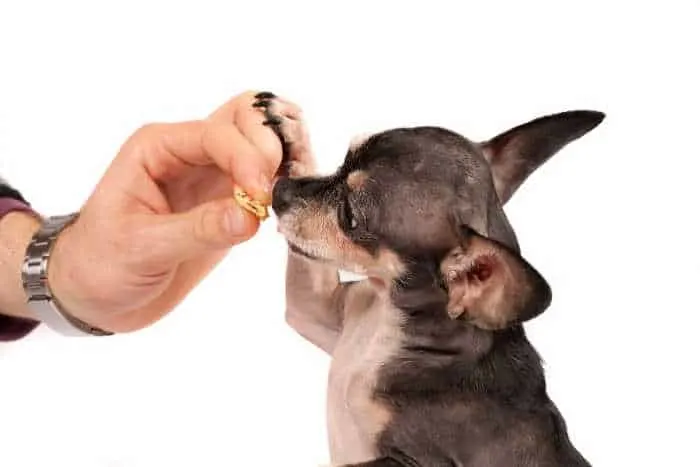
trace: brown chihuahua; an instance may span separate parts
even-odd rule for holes
[[[551,303],[551,291],[545,279],[524,259],[503,207],[523,181],[561,148],[595,128],[605,118],[601,112],[583,110],[566,112],[536,119],[505,132],[486,142],[474,142],[439,126],[391,129],[353,142],[341,167],[331,176],[316,175],[309,142],[299,109],[269,93],[260,93],[255,103],[281,138],[288,157],[288,175],[279,179],[274,188],[272,206],[290,249],[287,268],[287,321],[297,332],[332,356],[328,392],[328,425],[331,459],[335,466],[400,467],[570,467],[590,465],[570,442],[565,422],[548,395],[541,360],[524,333],[523,323],[541,314]],[[345,283],[339,281],[338,268],[364,275],[366,279]]]

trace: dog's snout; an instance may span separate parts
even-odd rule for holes
[[[279,216],[283,214],[287,210],[288,210],[294,198],[294,182],[290,179],[286,177],[281,177],[275,184],[272,194],[272,208],[276,215]]]

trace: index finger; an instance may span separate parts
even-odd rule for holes
[[[180,172],[188,166],[200,166],[215,165],[230,177],[233,184],[238,185],[256,199],[262,202],[269,202],[271,188],[268,173],[268,162],[257,147],[252,144],[234,125],[213,121],[192,121],[188,122],[152,125],[143,130],[142,139],[157,147],[152,150],[140,151],[143,165],[151,176],[157,180],[162,180],[170,176],[175,172]]]
[[[265,125],[266,116],[262,110],[253,106],[258,100],[259,92],[249,91],[235,97],[217,109],[209,116],[210,120],[222,123],[231,123],[235,125],[244,137],[248,139],[251,144],[259,149],[268,162],[269,176],[271,179],[279,168],[282,157],[282,144],[279,137],[270,127]]]

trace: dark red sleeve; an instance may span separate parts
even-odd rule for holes
[[[12,317],[0,314],[0,342],[8,342],[18,340],[26,336],[37,327],[39,323],[35,321],[26,320],[21,318]]]
[[[37,327],[39,323],[35,321],[3,315],[0,309],[0,342],[6,342],[21,339]],[[0,179],[0,219],[9,212],[18,211],[26,211],[31,212],[31,208],[18,193],[7,186],[2,184],[2,179]]]

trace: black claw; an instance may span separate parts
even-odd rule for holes
[[[270,106],[271,105],[271,101],[269,100],[256,100],[252,105],[253,107],[258,108],[266,108]]]
[[[276,174],[279,177],[285,177],[289,176],[291,169],[291,163],[288,159],[287,153],[284,153],[285,155],[281,164],[280,165]],[[285,150],[289,151],[288,150],[285,144]]]
[[[261,92],[255,95],[256,102],[252,103],[252,107],[264,109],[265,120],[262,125],[270,127],[279,139],[282,145],[283,155],[281,164],[278,170],[278,176],[286,176],[289,174],[291,162],[290,159],[290,145],[284,136],[281,127],[283,123],[283,117],[273,114],[270,108],[272,103],[271,100],[278,96],[270,92]]]
[[[254,96],[257,99],[273,99],[277,97],[276,95],[270,92],[260,92]]]
[[[272,115],[268,115],[266,120],[263,123],[263,125],[270,126],[277,126],[281,125],[283,121],[280,117]]]

